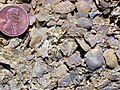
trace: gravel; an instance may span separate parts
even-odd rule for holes
[[[0,0],[0,10],[5,6],[12,4],[18,5],[24,8],[28,12],[30,22],[27,31],[23,35],[16,37],[11,38],[6,36],[1,33],[0,36],[0,90],[119,90],[120,88],[120,23],[120,0]]]

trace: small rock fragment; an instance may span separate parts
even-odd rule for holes
[[[89,29],[92,27],[92,21],[90,19],[82,17],[83,18],[79,18],[77,21],[77,26]]]
[[[62,2],[58,4],[56,4],[54,8],[53,8],[56,13],[68,13],[74,10],[75,8],[75,6],[69,1],[64,1],[66,2]]]
[[[58,85],[61,86],[69,86],[70,85],[72,81],[71,82],[70,74],[68,72],[66,75],[61,78],[58,82]]]
[[[30,25],[33,25],[34,24],[36,19],[34,15],[33,16],[29,16],[30,21]]]
[[[33,47],[37,44],[41,42],[43,39],[43,37],[44,39],[47,31],[47,28],[38,28],[40,29],[33,28],[30,33],[31,38],[30,45],[32,47]]]
[[[42,58],[48,57],[48,53],[49,41],[47,40],[46,39],[40,48],[35,47],[37,48],[34,49],[37,51],[37,56],[40,57],[38,56],[44,57]]]
[[[68,58],[67,65],[71,67],[71,68],[81,65],[82,61],[82,59],[80,55],[80,52],[76,51],[75,53]]]
[[[75,3],[75,4],[78,11],[81,15],[87,17],[89,12],[91,9],[90,5],[85,1],[83,0],[81,0]]]
[[[58,67],[55,71],[55,72],[58,77],[62,77],[67,74],[67,70],[68,70],[66,66],[67,65],[61,64],[60,67]]]
[[[106,61],[106,65],[107,65],[111,68],[113,68],[117,66],[118,64],[117,58],[115,54],[113,53],[116,52],[112,49],[107,49],[103,54],[104,57]]]
[[[5,47],[8,48],[6,47],[10,48],[14,48],[18,46],[22,40],[18,38],[14,38],[10,40],[10,43]]]
[[[61,46],[59,46],[61,50],[65,56],[69,56],[75,51],[78,46],[73,39],[68,39],[64,40],[62,44],[59,45]]]
[[[77,41],[84,51],[86,51],[90,50],[90,46],[87,44],[86,43],[83,38],[80,39],[76,38]]]
[[[93,49],[92,49],[86,53],[85,58],[86,56],[86,63],[89,69],[90,68],[92,70],[94,70],[102,67],[104,63],[103,53],[102,52],[102,48],[99,46],[97,46]]]
[[[90,32],[86,32],[84,35],[86,41],[88,41],[88,42],[92,48],[94,46],[97,44],[97,39],[96,41],[95,35],[94,35]]]

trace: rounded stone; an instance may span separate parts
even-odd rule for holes
[[[89,69],[90,68],[91,70],[95,70],[102,67],[104,63],[103,53],[102,52],[102,48],[98,46],[96,47],[93,49],[92,49],[86,53],[85,58],[86,56],[86,63]]]

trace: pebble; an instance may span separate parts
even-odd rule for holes
[[[82,59],[80,55],[80,53],[81,52],[77,51],[75,53],[68,58],[67,65],[71,67],[71,68],[76,67],[80,65],[81,65],[82,61]]]
[[[56,13],[68,13],[74,10],[75,8],[75,6],[69,1],[64,1],[66,2],[62,2],[60,3],[55,5],[54,8],[53,8]]]
[[[62,77],[67,74],[68,69],[67,69],[66,65],[62,64],[56,69],[55,68],[55,72],[58,77]]]
[[[68,56],[69,56],[75,51],[78,46],[74,41],[73,39],[67,39],[62,42],[64,43],[59,46],[61,50],[63,53],[63,55]]]
[[[27,12],[29,16],[30,23],[28,28],[28,32],[24,35],[17,37],[10,38],[0,34],[0,90],[44,90],[119,90],[120,88],[120,32],[120,28],[119,24],[120,20],[120,0],[4,0],[0,1],[0,9],[7,5],[14,4],[18,5],[24,8]]]
[[[68,72],[66,75],[61,78],[58,82],[58,85],[61,86],[69,86],[72,82],[70,76],[70,74]]]
[[[83,38],[80,39],[76,38],[77,41],[84,51],[86,51],[90,50],[90,46],[87,44]]]
[[[110,67],[111,68],[113,68],[117,66],[118,64],[117,58],[115,54],[113,53],[115,53],[114,49],[107,49],[103,54],[104,57],[106,61],[106,65]]]
[[[42,56],[40,57],[46,58],[44,57],[48,57],[49,44],[49,41],[47,40],[46,39],[40,48],[36,47],[35,49],[37,52],[37,57]]]
[[[15,38],[11,39],[9,43],[5,48],[15,48],[20,44],[22,40],[18,38]]]
[[[43,64],[44,63],[36,62],[33,69],[33,73],[34,77],[42,77],[44,73],[45,73],[47,69],[45,65]]]
[[[30,35],[31,39],[30,43],[30,47],[33,47],[39,43],[44,39],[46,34],[47,28],[37,28],[39,29],[35,28],[31,30]]]
[[[29,16],[30,21],[30,25],[33,25],[35,23],[36,19],[34,15],[30,15],[32,16]]]
[[[80,27],[86,28],[89,29],[92,27],[92,21],[91,20],[87,18],[82,17],[78,19],[77,22],[77,26]]]
[[[52,17],[47,10],[43,10],[45,11],[40,12],[37,14],[36,14],[35,18],[36,16],[37,20],[42,22],[43,21],[49,21],[51,18]]]
[[[104,63],[104,61],[102,49],[100,46],[96,46],[95,48],[88,51],[85,56],[86,58],[86,63],[89,69],[90,68],[91,70],[95,70],[102,67]]]
[[[81,0],[75,3],[77,9],[79,13],[80,14],[82,15],[80,16],[87,17],[90,10],[91,10],[91,6],[84,0]]]
[[[86,32],[84,35],[86,42],[87,40],[91,47],[92,47],[96,45],[98,41],[96,40],[95,35],[94,35],[90,32]],[[94,37],[94,38],[93,39],[93,37]]]

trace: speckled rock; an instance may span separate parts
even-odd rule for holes
[[[81,0],[75,3],[75,4],[78,11],[81,15],[82,16],[83,16],[87,17],[89,12],[91,9],[90,5],[85,1],[83,0]]]
[[[53,8],[56,13],[68,13],[74,10],[75,8],[75,6],[69,1],[64,1],[66,2],[62,2],[58,4],[56,4],[54,8]]]
[[[106,66],[107,65],[112,68],[116,67],[118,64],[117,58],[115,54],[113,53],[115,53],[114,49],[107,49],[103,54],[105,58],[106,62]]]
[[[102,67],[104,63],[103,53],[102,52],[102,48],[99,46],[97,46],[93,49],[92,49],[86,53],[85,58],[86,56],[86,63],[89,69],[90,68],[92,70],[94,70]]]

